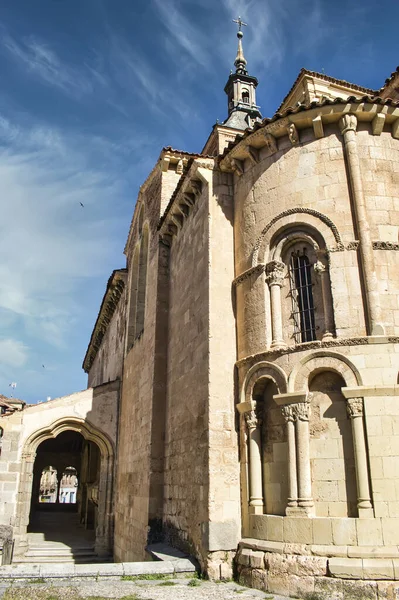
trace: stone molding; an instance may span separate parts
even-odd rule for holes
[[[347,400],[357,397],[363,397],[394,396],[399,396],[399,384],[394,384],[389,386],[384,385],[366,386],[360,386],[351,388],[349,387],[345,387],[341,388],[341,392]]]
[[[236,362],[236,366],[239,367],[249,362],[253,362],[264,361],[271,357],[275,357],[277,355],[290,354],[298,352],[302,352],[308,350],[325,349],[339,347],[345,347],[361,345],[370,345],[376,343],[390,343],[399,344],[399,336],[362,336],[364,337],[338,339],[336,338],[325,341],[318,341],[306,342],[293,346],[289,346],[282,348],[271,348],[262,352],[246,356],[240,359]]]
[[[234,287],[240,284],[244,281],[250,278],[254,275],[259,276],[265,269],[265,265],[261,263],[260,263],[255,266],[245,271],[234,279],[232,283]]]
[[[372,241],[372,246],[374,250],[388,250],[399,251],[399,243],[392,242],[388,241]]]
[[[319,219],[331,229],[336,243],[336,247],[327,249],[330,251],[342,251],[346,248],[343,243],[338,229],[331,219],[317,210],[304,207],[295,207],[286,210],[280,213],[270,220],[266,227],[262,231],[255,243],[253,251],[252,267],[256,266],[258,259],[258,255],[260,247],[265,236],[271,227],[277,222],[284,217],[296,214],[307,214],[315,217]]]

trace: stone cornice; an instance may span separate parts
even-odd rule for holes
[[[88,373],[94,361],[110,322],[118,304],[126,284],[127,276],[127,269],[114,270],[108,281],[107,288],[103,298],[99,313],[93,329],[91,337],[82,366],[83,370]]]
[[[291,354],[308,350],[323,349],[338,347],[344,347],[377,344],[399,344],[399,336],[366,336],[354,338],[336,338],[326,341],[313,341],[282,348],[270,349],[266,351],[244,357],[235,362],[238,368],[248,363],[255,363],[271,359],[281,355]]]
[[[180,181],[158,225],[160,240],[167,245],[170,245],[174,236],[176,236],[183,226],[185,221],[202,192],[204,184],[208,184],[207,177],[201,173],[201,169],[213,170],[215,166],[215,160],[204,156],[194,158],[187,171]]]
[[[370,123],[372,135],[379,135],[384,126],[391,126],[392,136],[399,139],[399,104],[389,99],[385,100],[366,96],[358,99],[351,97],[347,99],[326,100],[322,102],[313,102],[309,105],[302,105],[294,109],[289,109],[283,114],[278,113],[270,120],[266,119],[260,124],[251,129],[247,129],[242,136],[228,146],[224,153],[219,159],[221,171],[234,172],[241,176],[246,170],[244,164],[247,158],[247,168],[251,168],[254,163],[259,161],[259,156],[262,151],[262,159],[272,155],[277,149],[277,140],[285,136],[289,137],[292,145],[300,144],[301,131],[308,128],[312,128],[316,139],[324,136],[324,127],[333,124],[337,124],[344,115],[355,114],[359,122]],[[276,140],[274,144],[270,142],[270,136]],[[257,161],[253,157],[258,157]]]

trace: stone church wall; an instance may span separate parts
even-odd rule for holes
[[[208,465],[208,451],[209,437],[208,433],[209,325],[209,242],[208,199],[206,189],[197,200],[181,229],[173,239],[170,251],[170,267],[167,396],[167,413],[165,447],[165,489],[164,526],[170,542],[200,557],[207,545],[206,525],[208,518],[209,478]]]
[[[159,220],[162,179],[160,168],[158,169],[143,195],[142,202],[144,209],[144,224],[149,230],[149,245],[146,288],[146,300],[144,330],[134,341],[132,347],[126,351],[124,367],[119,427],[117,478],[117,493],[115,499],[115,535],[114,554],[116,560],[144,560],[147,541],[149,512],[151,445],[152,398],[153,388],[155,343],[155,330],[157,302],[158,252],[157,224]],[[132,261],[135,248],[139,240],[137,207],[131,244],[127,254],[128,268],[127,293],[128,310],[132,295]]]
[[[201,167],[198,171],[203,183],[203,190],[190,214],[172,241],[170,253],[170,303],[168,345],[168,392],[166,446],[164,526],[171,543],[187,550],[198,558],[202,566],[212,577],[231,576],[231,558],[239,539],[240,504],[237,436],[234,424],[234,387],[235,333],[231,283],[234,274],[232,216],[232,190],[230,176]]]
[[[126,312],[126,298],[127,294],[125,289],[120,298],[118,304],[106,331],[97,354],[90,369],[88,376],[88,387],[94,387],[110,381],[122,378],[122,372],[125,344]]]

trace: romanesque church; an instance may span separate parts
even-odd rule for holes
[[[233,570],[241,581],[266,591],[304,597],[307,592],[326,598],[351,598],[351,586],[364,590],[365,598],[392,598],[399,581],[399,67],[378,91],[303,69],[272,118],[263,118],[256,102],[257,79],[247,70],[240,26],[235,68],[226,82],[227,120],[214,126],[202,150],[196,154],[165,147],[140,189],[125,246],[126,268],[116,269],[110,276],[83,363],[89,381],[87,390],[40,405],[6,404],[1,422],[3,433],[0,463],[0,523],[13,527],[15,561],[29,551],[29,530],[43,511],[43,470],[49,465],[60,474],[74,466],[77,489],[76,509],[81,523],[93,532],[96,553],[120,561],[145,560],[147,546],[161,540],[194,556],[203,572],[215,579],[231,577]],[[55,480],[53,497],[59,502]]]

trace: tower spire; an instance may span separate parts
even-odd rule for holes
[[[234,64],[236,68],[235,73],[231,73],[229,78],[225,87],[225,91],[228,97],[228,117],[224,124],[235,129],[239,129],[243,130],[254,125],[255,121],[261,120],[262,116],[256,103],[256,89],[258,82],[256,78],[249,75],[246,68],[247,64],[244,54],[242,44],[243,33],[242,27],[247,25],[240,16],[232,21],[238,25],[237,37],[238,39],[238,49]]]
[[[242,26],[247,26],[247,24],[243,22],[239,15],[238,19],[233,19],[233,22],[238,24],[237,39],[238,37],[238,46],[237,55],[234,64],[236,68],[236,73],[241,74],[247,74],[246,66],[247,62],[244,55],[242,44],[243,33],[242,30]]]

